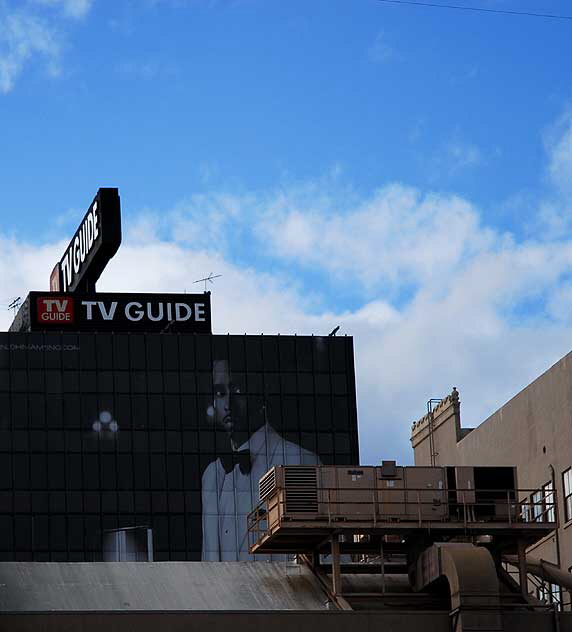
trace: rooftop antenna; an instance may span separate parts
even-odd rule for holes
[[[12,309],[14,313],[14,317],[15,316],[18,309],[19,309],[21,302],[21,297],[15,297],[10,303],[7,308],[8,310]]]
[[[207,282],[209,282],[213,285],[213,280],[222,276],[221,274],[215,275],[211,272],[207,277],[194,281],[194,283],[204,282],[205,286],[205,293],[207,290]]]

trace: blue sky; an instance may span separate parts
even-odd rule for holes
[[[43,219],[46,196],[55,198],[50,214],[82,205],[98,183],[120,184],[130,210],[146,206],[168,208],[191,192],[227,189],[262,190],[316,177],[338,168],[357,191],[368,193],[388,181],[462,193],[483,207],[488,219],[495,220],[495,209],[521,190],[533,195],[544,189],[541,176],[544,157],[541,131],[558,117],[572,96],[569,65],[571,49],[570,22],[392,5],[370,0],[324,0],[277,2],[271,0],[116,2],[1,0],[2,15],[33,15],[52,34],[57,53],[32,52],[0,103],[4,165],[2,172],[3,203],[24,221],[11,226],[34,239],[41,235],[28,220],[35,208]],[[539,8],[539,0],[478,1],[472,4],[525,10]],[[542,0],[542,11],[567,13],[569,2]],[[65,6],[86,6],[82,19],[66,17]],[[504,221],[509,227],[515,220],[506,210]]]
[[[181,290],[211,271],[223,273],[214,294],[214,324],[217,331],[326,333],[337,324],[355,337],[363,460],[411,459],[407,440],[410,422],[424,411],[426,399],[460,388],[466,425],[477,423],[570,349],[571,318],[572,88],[572,20],[555,20],[389,4],[373,0],[0,0],[0,301],[46,286],[50,270],[99,186],[120,187],[126,241],[101,282],[101,289]],[[561,0],[457,0],[458,5],[572,15],[571,3]]]

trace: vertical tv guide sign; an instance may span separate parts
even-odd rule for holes
[[[74,236],[65,251],[63,256],[53,269],[50,278],[50,290],[54,292],[94,292],[96,283],[108,262],[118,250],[121,240],[120,200],[117,188],[100,188],[91,204]]]

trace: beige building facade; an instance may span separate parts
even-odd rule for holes
[[[558,530],[527,551],[527,556],[556,564],[563,570],[572,572],[572,353],[569,353],[504,405],[476,428],[462,428],[459,393],[456,389],[441,401],[429,406],[430,412],[413,424],[411,438],[414,453],[415,465],[466,465],[517,466],[518,488],[531,491],[523,494],[519,501],[531,500],[520,507],[523,520],[552,521],[551,509],[552,490],[556,490]],[[569,592],[562,593],[557,586],[543,583],[529,586],[540,598],[558,603],[565,610],[571,610]]]

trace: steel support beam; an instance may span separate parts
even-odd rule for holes
[[[332,572],[332,593],[337,596],[342,594],[342,588],[340,566],[340,556],[339,535],[333,534],[331,541]]]
[[[527,598],[528,594],[528,582],[526,560],[526,548],[524,540],[519,539],[517,545],[518,559],[519,581],[521,592],[524,598]]]

